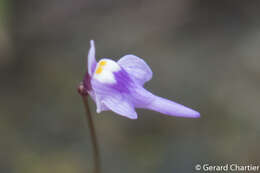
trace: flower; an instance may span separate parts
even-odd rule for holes
[[[84,93],[89,94],[96,104],[97,108],[97,113],[104,111],[110,110],[115,113],[131,119],[137,119],[137,114],[134,108],[142,108],[155,111],[172,116],[195,118],[201,116],[198,112],[182,105],[161,97],[155,95],[143,88],[144,83],[150,80],[153,74],[152,71],[145,61],[134,55],[126,55],[116,62],[107,58],[101,59],[97,64],[95,57],[95,48],[94,41],[91,39],[90,44],[91,46],[88,55],[88,64],[87,66],[88,70],[84,78],[83,85]]]

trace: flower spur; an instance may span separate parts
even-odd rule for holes
[[[143,88],[144,83],[150,80],[153,74],[149,66],[140,58],[134,55],[126,55],[116,62],[110,59],[104,58],[97,63],[95,57],[95,48],[94,41],[90,40],[90,49],[88,55],[88,64],[87,66],[88,70],[84,78],[83,84],[84,94],[89,94],[96,104],[97,108],[97,113],[104,111],[110,110],[122,116],[132,119],[137,119],[137,114],[134,108],[141,108],[156,111],[167,115],[192,118],[196,118],[200,116],[198,112],[182,105],[161,97],[155,95]]]

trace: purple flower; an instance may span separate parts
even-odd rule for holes
[[[104,58],[97,63],[95,57],[95,49],[94,40],[90,41],[91,46],[88,55],[88,71],[84,78],[83,84],[85,93],[90,95],[92,99],[96,102],[97,109],[97,113],[108,110],[110,110],[118,114],[131,119],[137,119],[137,114],[134,108],[141,108],[148,109],[172,116],[178,116],[183,117],[196,118],[200,116],[198,112],[182,105],[166,99],[155,95],[143,88],[144,83],[148,81],[152,78],[152,72],[149,66],[145,62],[145,61],[134,55],[126,55],[116,62],[110,59]]]

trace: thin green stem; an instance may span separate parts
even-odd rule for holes
[[[99,149],[96,134],[94,124],[90,110],[88,102],[88,96],[86,95],[82,95],[81,94],[84,105],[86,114],[86,116],[90,132],[90,134],[93,150],[94,167],[94,169],[93,173],[101,173],[101,167],[100,160]]]

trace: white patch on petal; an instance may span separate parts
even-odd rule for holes
[[[114,61],[109,59],[103,59],[99,61],[96,67],[94,75],[94,79],[98,80],[99,82],[104,83],[112,84],[116,83],[116,81],[113,72],[116,72],[120,70],[121,69],[119,65]]]

